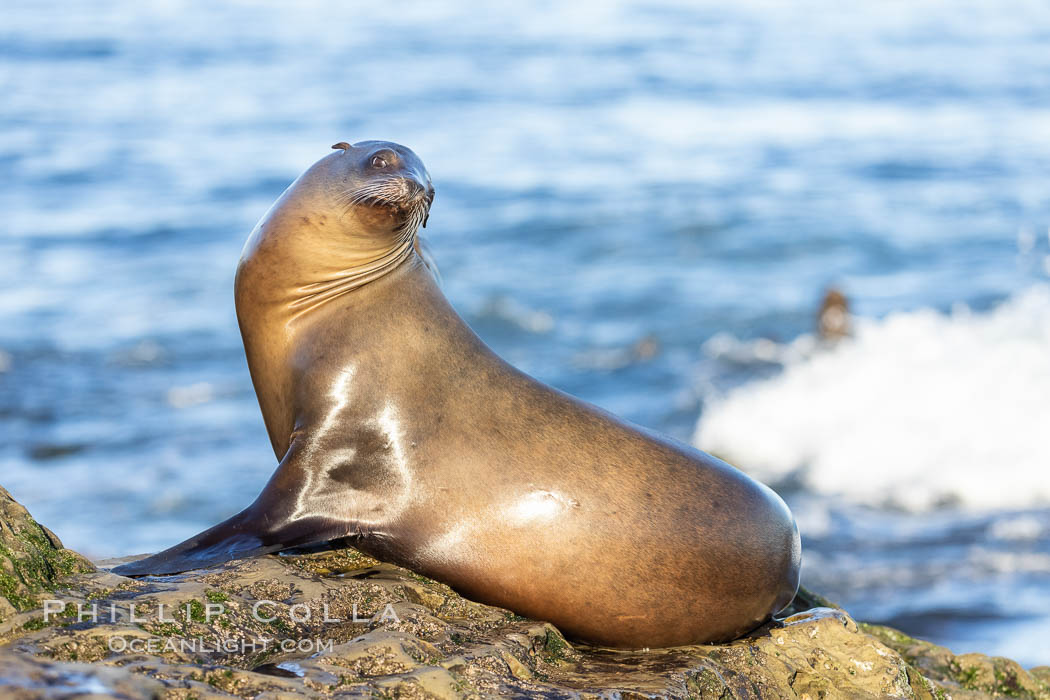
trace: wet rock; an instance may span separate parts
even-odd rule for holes
[[[344,547],[332,550],[264,557],[180,575],[131,580],[102,571],[82,572],[64,580],[66,588],[40,589],[36,604],[11,608],[0,629],[0,695],[18,697],[66,697],[91,691],[118,697],[202,698],[385,697],[399,698],[522,697],[577,698],[952,698],[1011,697],[1050,698],[1046,674],[1038,668],[1029,673],[1011,661],[971,654],[959,655],[884,627],[858,625],[848,614],[813,593],[802,591],[781,623],[770,624],[733,643],[624,652],[569,643],[553,625],[469,601],[442,584]]]
[[[984,697],[1037,698],[1050,697],[1050,668],[1040,667],[1027,671],[1014,661],[1000,657],[990,657],[980,654],[966,654],[956,655],[946,648],[910,637],[892,628],[873,625],[861,625],[864,632],[881,640],[888,646],[896,651],[928,679],[949,690],[954,698]]]
[[[164,687],[161,683],[116,667],[101,665],[77,664],[56,664],[29,656],[10,653],[0,650],[0,694],[13,700],[23,698],[105,696],[119,698],[149,698],[162,696]]]
[[[14,500],[6,490],[0,487],[0,621],[10,619],[15,613],[38,607],[41,593],[54,591],[65,578],[77,573],[93,571],[94,567],[82,556],[63,547],[59,539],[46,528],[35,522],[26,509]]]

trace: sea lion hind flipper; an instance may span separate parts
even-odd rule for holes
[[[321,518],[313,517],[287,521],[275,528],[270,514],[257,507],[259,502],[217,525],[153,556],[114,567],[112,573],[130,577],[173,574],[191,570],[212,567],[233,560],[252,557],[338,538],[347,535],[347,524]]]
[[[302,490],[301,485],[310,481],[310,467],[303,450],[294,441],[274,474],[252,505],[226,520],[160,553],[116,567],[111,572],[124,576],[164,575],[216,566],[229,561],[257,556],[344,537],[353,531],[351,524]]]
[[[275,548],[263,545],[263,540],[251,531],[252,518],[248,509],[217,525],[155,555],[115,567],[111,572],[124,576],[165,575],[217,565],[227,561],[262,554]]]

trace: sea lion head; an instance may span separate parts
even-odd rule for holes
[[[434,190],[429,173],[418,156],[409,148],[393,142],[370,140],[351,144],[340,142],[331,147],[338,150],[317,164],[324,165],[335,204],[345,217],[350,217],[369,230],[411,235],[421,226],[425,228],[434,196]]]
[[[326,325],[334,315],[336,328],[344,322],[347,305],[364,306],[383,294],[367,291],[397,289],[397,283],[373,284],[385,279],[402,279],[419,270],[435,275],[417,231],[426,222],[435,193],[430,176],[420,158],[409,148],[392,142],[368,140],[352,144],[339,142],[291,183],[255,226],[244,246],[235,279],[236,310],[250,366],[274,449],[279,458],[287,452],[295,422],[289,399],[292,395],[292,372],[302,352],[328,352],[327,341],[302,340],[317,332],[328,338]]]
[[[248,313],[249,306],[261,304],[295,318],[383,276],[409,261],[427,263],[417,230],[427,222],[434,192],[430,176],[420,158],[408,147],[385,141],[362,141],[352,145],[343,141],[333,146],[334,151],[316,161],[290,185],[253,230],[243,250],[236,281],[238,313]]]

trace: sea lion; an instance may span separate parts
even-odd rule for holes
[[[450,306],[417,248],[417,227],[426,222],[434,192],[427,169],[410,149],[388,142],[343,143],[304,172],[266,213],[247,241],[236,275],[236,306],[250,371],[279,466],[257,500],[240,514],[168,550],[113,570],[124,575],[168,574],[345,536],[360,550],[444,582],[471,598],[553,623],[574,639],[623,648],[670,646],[731,639],[760,625],[794,598],[799,579],[800,539],[789,509],[774,492],[724,462],[635,425],[541,383],[504,362],[480,340]]]
[[[817,314],[817,336],[822,341],[832,344],[852,334],[851,320],[848,299],[839,289],[832,287],[826,291]]]

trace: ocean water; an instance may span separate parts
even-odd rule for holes
[[[1050,664],[1050,483],[1047,423],[1050,382],[1050,194],[1050,6],[1040,3],[898,1],[847,8],[832,2],[553,3],[486,9],[471,3],[304,3],[74,2],[61,9],[10,0],[0,22],[0,88],[0,482],[71,546],[96,557],[157,550],[248,505],[275,467],[243,358],[231,297],[234,266],[246,234],[290,180],[337,142],[379,138],[408,144],[427,164],[438,192],[427,231],[450,300],[483,338],[508,360],[543,380],[647,426],[715,451],[779,488],[797,513],[805,546],[804,580],[866,620],[888,622],[961,651],[1007,654],[1028,665]],[[809,338],[821,292],[832,284],[847,293],[857,317],[855,337],[829,349]]]

